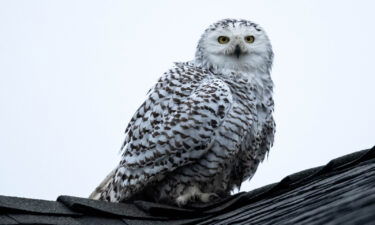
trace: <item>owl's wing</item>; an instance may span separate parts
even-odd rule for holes
[[[215,138],[217,128],[221,125],[231,107],[232,97],[229,87],[222,81],[209,76],[207,72],[198,68],[180,65],[166,73],[150,91],[146,100],[135,114],[126,130],[126,137],[123,148],[121,163],[116,175],[117,179],[122,181],[122,186],[131,185],[137,185],[147,183],[154,178],[193,162],[205,154]]]
[[[259,153],[266,155],[269,151],[272,146],[274,141],[274,137],[276,129],[276,125],[273,117],[272,114],[274,106],[274,102],[272,96],[270,96],[267,100],[264,105],[264,108],[267,108],[268,112],[267,115],[264,120],[263,127],[260,137],[261,137],[261,141],[260,148],[263,150]],[[263,157],[265,156],[261,157],[261,161],[265,158]]]

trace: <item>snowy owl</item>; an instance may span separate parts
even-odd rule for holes
[[[126,128],[120,163],[91,194],[90,198],[115,202],[141,198],[158,202],[182,206],[195,202],[206,202],[229,195],[234,188],[239,188],[242,182],[252,178],[259,164],[263,160],[273,144],[275,128],[274,120],[272,115],[274,104],[272,96],[273,84],[270,75],[273,58],[273,53],[269,38],[260,26],[250,21],[233,19],[224,19],[213,24],[205,30],[198,43],[194,61],[178,63],[161,77],[148,93],[146,100],[137,110]]]

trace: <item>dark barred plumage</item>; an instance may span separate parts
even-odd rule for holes
[[[275,124],[272,115],[273,108],[272,91],[273,85],[270,75],[273,53],[267,37],[262,29],[254,23],[243,20],[224,20],[216,23],[206,30],[199,43],[195,61],[184,63],[177,63],[174,68],[165,73],[149,92],[146,100],[137,111],[126,128],[126,135],[122,151],[122,159],[119,165],[94,192],[91,197],[97,199],[118,202],[134,198],[140,198],[173,204],[184,205],[192,201],[208,202],[211,198],[229,195],[233,187],[239,187],[244,180],[251,178],[269,150],[273,142]],[[222,33],[231,33],[236,40],[231,44],[238,45],[242,52],[242,58],[232,59],[234,46],[215,46],[211,40]],[[260,42],[248,47],[241,42],[237,31],[251,33]]]

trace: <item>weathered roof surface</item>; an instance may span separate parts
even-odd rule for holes
[[[78,224],[128,225],[191,224],[301,224],[375,224],[375,147],[371,149],[357,152],[332,160],[325,166],[309,169],[286,177],[279,182],[248,192],[239,193],[221,201],[205,205],[197,205],[186,209],[141,201],[137,201],[130,203],[111,203],[68,196],[61,196],[55,201],[50,201],[4,196],[0,196],[0,224],[57,224],[61,225],[70,224]]]

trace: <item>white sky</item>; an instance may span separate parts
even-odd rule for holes
[[[275,117],[277,125],[276,141],[267,160],[261,165],[252,181],[243,185],[242,191],[246,191],[280,180],[287,175],[298,171],[327,163],[330,159],[359,150],[370,148],[375,144],[374,119],[375,112],[374,89],[375,18],[373,1],[301,1],[234,1],[206,0],[172,1],[22,1],[2,0],[0,4],[0,194],[33,198],[54,199],[63,194],[86,197],[119,161],[118,151],[123,140],[123,131],[131,116],[142,102],[147,91],[162,73],[170,67],[174,61],[185,61],[193,58],[197,42],[201,34],[208,25],[222,18],[243,18],[253,20],[265,28],[273,44],[275,55],[274,69],[272,74],[275,84]]]

